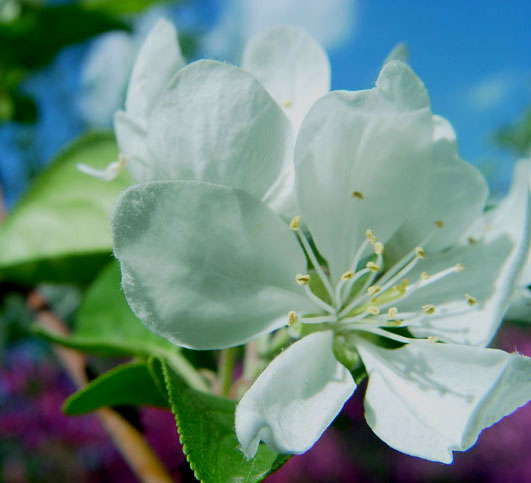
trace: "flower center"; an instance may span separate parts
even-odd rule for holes
[[[434,221],[434,229],[421,245],[414,248],[394,264],[387,266],[384,254],[385,248],[370,228],[365,231],[365,239],[356,250],[350,267],[342,274],[338,283],[334,287],[326,268],[321,265],[306,233],[301,228],[301,219],[297,216],[292,219],[290,226],[297,236],[309,260],[315,269],[315,273],[307,274],[297,274],[295,279],[316,306],[316,313],[308,314],[289,313],[290,326],[295,323],[310,324],[321,324],[323,330],[330,329],[340,333],[355,331],[370,332],[403,342],[410,342],[414,339],[402,337],[385,329],[410,326],[437,312],[436,306],[428,300],[412,312],[400,311],[396,304],[406,299],[420,289],[437,282],[451,274],[463,271],[465,267],[460,262],[433,274],[422,272],[412,284],[407,277],[427,256],[423,247],[431,238],[435,231],[444,227],[444,222]],[[463,301],[472,307],[478,302],[473,296],[466,294]]]

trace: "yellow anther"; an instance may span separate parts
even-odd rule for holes
[[[307,285],[310,281],[310,275],[308,274],[297,274],[295,278],[297,283],[300,285]]]
[[[374,245],[374,251],[376,255],[382,255],[384,250],[384,246],[383,243],[379,242],[375,242]]]
[[[292,106],[293,106],[293,101],[289,100],[288,100],[284,102],[284,107],[288,108]]]
[[[367,307],[367,312],[372,315],[378,315],[380,312],[380,308],[374,305],[371,305]]]
[[[375,285],[368,287],[367,291],[370,296],[371,296],[375,295],[381,291],[381,287],[377,286],[378,285]]]
[[[366,268],[373,272],[377,272],[380,270],[380,266],[373,262],[369,261],[366,265]]]
[[[431,275],[426,272],[422,272],[420,275],[421,280],[427,280],[431,278]]]
[[[349,270],[345,272],[341,275],[341,280],[348,280],[352,279],[354,274],[352,270]]]
[[[364,199],[364,195],[359,191],[353,191],[352,193],[352,197],[357,199],[362,200]]]
[[[300,217],[298,216],[294,216],[291,221],[289,225],[290,229],[294,231],[295,231],[299,230],[300,226]]]
[[[457,263],[455,266],[456,271],[459,272],[463,271],[465,268],[465,266],[461,263]]]
[[[436,308],[434,305],[431,304],[427,304],[423,306],[422,305],[422,309],[426,314],[431,315],[435,312]]]
[[[393,320],[396,318],[398,311],[397,307],[390,307],[388,310],[388,318],[392,320]]]
[[[367,229],[365,233],[366,237],[369,241],[372,244],[376,243],[377,239],[372,231],[373,230]]]
[[[438,220],[434,222],[434,224],[437,228],[441,228],[441,230],[444,226],[444,222],[440,220]]]
[[[477,239],[471,236],[469,237],[468,238],[468,242],[471,244],[475,244],[477,243]]]
[[[477,302],[477,299],[469,294],[468,293],[464,295],[466,296],[465,297],[467,302],[470,306],[474,306]]]
[[[388,326],[397,327],[401,326],[403,322],[403,320],[389,320],[391,321],[387,321],[386,325]]]
[[[298,318],[298,317],[295,311],[290,311],[288,314],[288,322],[289,326],[291,326],[297,322]]]
[[[439,340],[440,339],[436,336],[428,336],[427,339],[430,343],[437,343]]]
[[[423,259],[425,258],[425,252],[423,248],[418,246],[418,247],[415,248],[415,253],[418,258]]]

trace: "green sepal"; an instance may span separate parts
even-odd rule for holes
[[[259,482],[278,469],[289,459],[290,455],[280,455],[262,444],[254,458],[248,461],[240,450],[234,427],[236,402],[227,399],[196,391],[188,387],[184,382],[165,362],[161,361],[169,401],[175,417],[184,453],[197,479],[205,483],[224,483],[230,481],[237,481],[242,483]]]
[[[120,365],[100,376],[66,399],[63,405],[63,413],[70,415],[84,414],[106,406],[128,405],[137,406],[145,405],[159,407],[169,407],[169,403],[163,390],[153,378],[149,366],[144,362],[139,361]]]
[[[354,370],[358,366],[361,364],[361,359],[353,344],[349,342],[347,337],[342,335],[334,335],[333,342],[333,352],[336,359],[339,362],[344,366],[350,371]]]

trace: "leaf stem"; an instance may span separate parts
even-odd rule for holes
[[[232,385],[233,377],[233,372],[236,360],[236,356],[238,352],[238,348],[231,348],[223,349],[221,352],[219,364],[219,377],[220,383],[221,395],[225,397],[229,396]]]

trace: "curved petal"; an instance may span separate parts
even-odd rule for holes
[[[178,345],[199,349],[212,349],[241,344],[258,335],[288,324],[288,312],[309,309],[310,302],[295,281],[295,275],[305,269],[306,262],[295,238],[284,222],[263,203],[243,191],[203,182],[184,181],[180,182],[154,182],[134,186],[125,191],[118,200],[113,216],[113,231],[115,254],[121,264],[123,290],[132,309],[148,328]]]
[[[434,116],[434,134],[432,154],[426,161],[428,172],[427,180],[419,186],[419,201],[414,205],[413,210],[408,219],[389,243],[388,254],[398,258],[429,238],[423,247],[432,250],[441,250],[456,242],[482,214],[488,195],[487,183],[479,170],[458,156],[455,134],[449,122],[440,116]],[[435,222],[444,224],[440,229],[436,227]]]
[[[253,74],[266,88],[275,100],[281,105],[297,132],[306,114],[315,101],[330,90],[330,64],[326,53],[316,40],[303,29],[295,26],[277,26],[251,38],[247,44],[242,57],[242,68]]]
[[[172,23],[164,19],[160,19],[155,25],[144,42],[139,52],[132,71],[126,98],[126,111],[140,123],[146,123],[157,99],[170,79],[172,75],[185,65],[178,42],[176,29]]]
[[[424,181],[426,166],[425,160],[431,153],[433,123],[427,93],[422,83],[409,67],[398,61],[391,61],[384,66],[374,89],[360,92],[333,92],[320,99],[309,112],[298,136],[295,151],[296,185],[299,206],[320,251],[328,261],[335,280],[348,268],[356,250],[363,240],[366,229],[371,229],[382,242],[386,242],[407,218],[418,197],[419,188]]]
[[[498,350],[447,344],[412,343],[394,350],[380,348],[360,339],[358,348],[369,377],[369,381],[365,398],[365,417],[372,429],[381,439],[394,448],[405,453],[427,459],[447,463],[452,463],[452,451],[463,451],[474,445],[481,431],[528,402],[531,395],[531,358]]]
[[[243,189],[260,198],[265,194],[279,175],[287,157],[291,154],[292,140],[291,128],[288,120],[278,105],[254,77],[238,68],[217,62],[202,60],[185,67],[171,80],[152,114],[148,132],[149,147],[159,161],[157,169],[167,179],[195,179],[213,182]]]
[[[236,432],[246,458],[251,458],[255,455],[261,439],[278,453],[304,453],[316,442],[340,411],[342,407],[355,390],[356,385],[349,371],[335,359],[332,349],[333,334],[330,330],[311,334],[292,345],[273,360],[242,398],[236,409]]]

